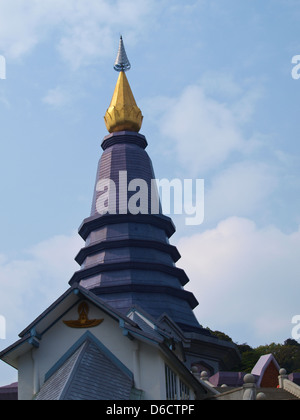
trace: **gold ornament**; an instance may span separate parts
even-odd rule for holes
[[[107,129],[110,133],[121,131],[128,131],[139,132],[141,128],[143,119],[142,113],[137,105],[130,86],[126,75],[124,71],[121,71],[116,85],[112,100],[104,118]]]
[[[88,319],[89,308],[88,304],[86,302],[82,302],[78,307],[78,309],[79,319],[74,321],[73,320],[69,321],[63,321],[65,325],[66,325],[71,328],[92,328],[97,326],[101,324],[104,320],[105,319],[95,320],[97,319],[89,320],[89,317]]]

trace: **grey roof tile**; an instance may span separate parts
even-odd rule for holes
[[[103,348],[99,347],[99,345],[88,337],[84,342],[56,371],[44,384],[36,397],[36,400],[129,400],[133,384],[133,377],[120,367],[121,364],[116,363]]]
[[[45,383],[38,394],[35,399],[38,400],[59,400],[62,393],[68,381],[68,380],[85,344],[82,344],[75,352]]]

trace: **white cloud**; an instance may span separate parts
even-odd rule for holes
[[[189,86],[178,97],[168,104],[159,121],[161,131],[164,136],[172,140],[179,162],[193,174],[202,173],[216,168],[230,157],[233,153],[246,154],[253,150],[259,143],[253,134],[248,138],[244,131],[244,126],[252,117],[254,110],[254,106],[259,96],[259,90],[244,90],[231,79],[217,76],[205,77],[201,83]]]
[[[195,311],[200,323],[215,329],[222,330],[232,336],[234,340],[241,342],[247,342],[251,345],[265,344],[274,341],[281,342],[291,336],[292,327],[291,322],[292,317],[299,313],[299,285],[300,269],[299,265],[300,245],[300,229],[292,234],[286,234],[273,226],[265,228],[258,228],[253,221],[243,218],[229,218],[219,223],[217,227],[199,234],[181,239],[178,244],[178,248],[182,256],[180,266],[185,269],[191,281],[186,287],[193,292],[200,302],[199,306]]]
[[[42,242],[25,251],[23,258],[11,259],[4,255],[0,255],[0,316],[4,317],[6,325],[6,340],[0,340],[0,350],[2,350],[10,345],[18,339],[18,334],[38,316],[64,292],[69,288],[68,282],[72,276],[79,268],[74,258],[83,245],[83,241],[76,232],[70,235],[59,235]],[[0,386],[10,383],[17,380],[15,371],[4,364],[0,362]]]
[[[77,233],[69,235],[60,235],[44,241],[34,246],[25,252],[24,258],[14,259],[10,259],[4,255],[0,255],[0,317],[5,320],[6,340],[0,339],[0,351],[17,341],[19,333],[62,294],[69,287],[68,282],[74,272],[80,268],[74,260],[74,258],[79,250],[83,245],[82,240]],[[17,381],[17,375],[14,369],[1,362],[0,365],[0,387],[16,381]]]
[[[210,72],[212,71],[203,75],[200,80],[200,85],[207,97],[214,98],[220,102],[226,104],[226,105],[234,117],[238,125],[249,122],[254,114],[257,101],[263,96],[263,91],[257,79],[254,84],[251,80],[245,81],[243,86],[236,81],[231,73]]]
[[[256,161],[243,161],[234,164],[216,174],[212,179],[210,188],[207,188],[205,196],[205,221],[219,220],[231,216],[243,216],[249,217],[260,212],[260,216],[264,213],[270,210],[268,207],[270,197],[277,187],[279,180],[279,175],[277,169],[267,163]]]
[[[67,105],[70,101],[71,98],[70,95],[67,91],[67,90],[59,86],[57,87],[49,90],[45,97],[43,98],[43,102],[53,107],[61,107]]]
[[[22,56],[31,50],[43,39],[49,23],[54,20],[54,10],[59,5],[56,0],[53,1],[53,9],[51,9],[49,0],[42,2],[35,0],[14,0],[8,1],[4,0],[0,0],[0,49],[4,51],[6,56],[14,59]],[[56,19],[61,18],[59,13]]]
[[[157,9],[150,0],[142,0],[138,2],[131,0],[124,1],[120,0],[109,1],[105,0],[42,0],[0,0],[0,48],[6,56],[14,59],[19,58],[32,51],[34,47],[46,40],[52,34],[56,31],[57,47],[63,58],[74,68],[84,65],[89,64],[91,60],[111,54],[116,44],[115,38],[119,31],[126,31],[126,42],[133,43],[142,30],[146,28],[151,21],[151,15]]]
[[[164,118],[162,129],[164,135],[171,137],[176,141],[175,146],[177,150],[177,155],[182,163],[195,170],[205,170],[224,161],[233,150],[241,150],[244,142],[242,134],[237,126],[233,116],[229,109],[224,105],[212,99],[206,97],[200,86],[191,86],[185,89],[181,96],[167,112]]]
[[[74,260],[74,258],[82,246],[82,241],[77,233],[68,236],[64,235],[57,236],[38,244],[30,249],[25,251],[24,258],[14,259],[10,259],[3,255],[0,256],[0,286],[1,290],[0,299],[0,314],[6,317],[7,323],[7,332],[11,339],[17,339],[16,335],[32,321],[37,316],[43,311],[69,287],[68,282],[74,272],[80,268]]]

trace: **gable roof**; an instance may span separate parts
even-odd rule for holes
[[[159,325],[157,320],[156,320],[149,314],[136,304],[135,306],[131,308],[129,312],[127,313],[127,317],[137,324],[144,332],[147,332],[155,337],[161,342],[162,337],[168,339],[174,339],[173,335],[169,334],[165,330],[161,329]]]
[[[54,316],[54,323],[57,319],[57,316],[60,318],[65,315],[65,311],[63,307],[60,312],[58,307],[62,307],[62,302],[70,301],[70,306],[72,303],[72,299],[73,297],[74,306],[78,303],[79,299],[85,298],[116,320],[118,321],[123,320],[130,324],[131,322],[133,326],[137,325],[130,320],[120,312],[114,308],[113,308],[103,300],[87,289],[83,287],[78,284],[74,284],[50,306],[37,318],[19,334],[20,338],[24,336],[35,329],[41,335],[45,333],[52,325],[50,322],[51,314],[55,315]],[[62,314],[59,316],[59,312]]]
[[[190,339],[187,338],[185,333],[182,330],[178,324],[174,322],[174,321],[168,314],[164,313],[158,318],[157,322],[158,326],[166,333],[170,334],[174,339],[181,341],[184,343],[190,343]]]
[[[45,333],[64,317],[68,311],[84,299],[89,301],[107,314],[118,323],[118,327],[122,329],[122,333],[131,340],[135,338],[159,349],[165,357],[177,366],[177,370],[182,376],[195,390],[198,395],[210,393],[210,391],[205,384],[198,381],[184,364],[173,352],[169,345],[170,337],[174,338],[174,334],[162,330],[161,326],[147,314],[143,311],[142,317],[136,313],[133,320],[124,315],[117,310],[113,308],[93,293],[78,284],[74,284],[58,299],[50,306],[24,330],[18,335],[22,338],[0,353],[0,359],[17,369],[19,357],[31,350],[32,346],[38,348],[40,341]],[[70,380],[71,374],[73,379],[79,362],[83,357],[83,354],[91,354],[91,346],[83,346],[80,351],[76,348],[79,352],[75,356],[74,346],[71,346],[72,354],[68,354],[68,360],[62,359],[58,362],[46,376],[47,388],[45,383],[42,390],[49,399],[54,399],[61,398],[62,393],[66,388],[66,382]],[[80,382],[80,376],[76,376],[77,380]],[[171,324],[177,325],[170,319]],[[101,348],[100,341],[97,348]],[[59,381],[60,387],[56,385]],[[101,365],[97,368],[101,369]],[[118,364],[115,359],[115,364]],[[107,376],[109,372],[107,369]],[[97,351],[99,357],[99,351]]]
[[[39,348],[39,342],[45,333],[64,317],[71,308],[77,305],[81,300],[85,299],[89,301],[117,322],[119,323],[119,327],[123,330],[123,334],[129,338],[135,337],[140,340],[157,344],[164,342],[164,337],[156,332],[146,328],[144,330],[142,324],[138,324],[108,304],[93,293],[78,284],[74,284],[27,327],[19,334],[20,339],[0,353],[0,359],[17,369],[18,365],[18,358],[33,347]]]
[[[252,370],[251,374],[258,376],[258,380],[257,384],[259,387],[261,383],[265,372],[268,367],[271,363],[273,363],[278,371],[280,370],[280,367],[273,354],[268,354],[260,357],[260,358]]]
[[[78,341],[55,365],[46,375],[47,379],[35,399],[38,400],[128,400],[130,396],[133,385],[133,374],[101,343],[90,332],[86,332]]]

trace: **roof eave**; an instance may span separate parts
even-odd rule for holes
[[[51,305],[37,318],[18,335],[22,337],[29,333],[38,327],[39,323],[44,320],[57,308],[73,293],[79,296],[80,295],[84,298],[88,299],[91,302],[104,312],[106,313],[117,321],[123,320],[136,328],[136,324],[118,311],[111,307],[99,298],[93,293],[78,284],[74,284]],[[42,336],[45,331],[45,326],[42,331],[38,331]],[[58,316],[57,319],[58,319],[62,316]]]

